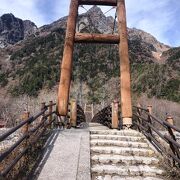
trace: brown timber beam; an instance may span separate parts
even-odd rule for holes
[[[67,23],[67,27],[65,40],[63,56],[61,67],[61,71],[59,87],[58,92],[58,111],[61,116],[66,116],[68,111],[68,107],[69,95],[71,79],[72,69],[73,50],[74,48],[74,39],[75,35],[76,21],[78,13],[78,0],[71,0],[70,9]]]
[[[105,34],[96,34],[80,33],[76,33],[75,38],[75,42],[78,43],[99,43],[114,44],[118,44],[119,42],[119,35]]]
[[[113,6],[117,6],[117,0],[79,0],[79,4],[82,5],[98,5]]]
[[[118,19],[118,25],[120,36],[119,52],[120,56],[120,73],[121,73],[120,78],[120,82],[121,90],[120,88],[121,94],[121,108],[123,121],[123,125],[127,127],[131,126],[132,124],[132,108],[131,95],[130,76],[130,67],[128,50],[128,46],[127,29],[126,17],[125,0],[117,0],[118,4],[117,3],[118,11],[118,15],[117,13]]]

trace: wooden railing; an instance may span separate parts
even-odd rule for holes
[[[121,120],[120,113],[118,110],[119,109],[118,107],[118,103],[116,109],[113,104],[111,105],[110,105],[106,107],[101,110],[96,114],[95,115],[91,121],[92,122],[96,122],[101,124],[110,128],[116,129],[120,129],[122,128],[121,126],[122,124],[120,118]]]
[[[44,103],[42,103],[40,111],[36,115],[32,116],[31,117],[29,112],[24,112],[21,122],[16,126],[12,128],[0,136],[0,142],[2,143],[6,141],[9,136],[13,136],[14,133],[20,134],[19,139],[13,144],[1,151],[0,158],[0,179],[6,178],[9,174],[14,167],[20,162],[21,162],[28,152],[30,148],[34,146],[38,141],[44,135],[46,130],[50,128],[54,122],[54,126],[58,125],[58,127],[62,125],[60,121],[61,117],[59,115],[56,111],[56,104],[51,101],[50,101],[48,105]],[[69,103],[69,116],[65,117],[70,119],[66,122],[70,124],[69,128],[70,127],[72,126],[74,127],[78,127],[82,122],[86,122],[86,118],[83,109],[77,103],[76,105],[76,101],[72,101],[74,102]],[[13,153],[17,154],[11,158],[9,158]]]
[[[122,129],[122,125],[121,116],[119,109],[120,104],[119,103],[117,100],[114,100],[111,105],[106,106],[106,107],[101,110],[96,114],[95,115],[91,121],[91,122],[95,122],[98,123],[103,124],[103,125],[113,129]]]
[[[77,104],[77,125],[79,125],[83,122],[86,122],[86,119],[84,111],[81,106]]]
[[[152,115],[152,109],[151,107],[145,108],[134,106],[134,110],[133,117],[134,115],[133,123],[137,128],[137,129],[145,135],[149,140],[154,147],[161,153],[165,155],[166,155],[167,159],[175,165],[180,166],[180,144],[177,140],[176,136],[175,135],[176,133],[180,133],[180,129],[169,122],[164,120],[159,119]]]
[[[77,103],[75,100],[71,100],[68,105],[69,105],[68,108],[68,113],[66,117],[69,120],[65,123],[67,123],[71,126],[69,127],[79,127],[80,124],[87,121],[86,120],[86,119],[84,111],[80,105],[78,104]]]
[[[21,147],[21,149],[18,153],[15,158],[12,158],[12,162],[8,162],[8,166],[1,165],[1,167],[3,166],[3,169],[0,174],[0,179],[6,177],[7,175],[15,166],[22,158],[24,156],[25,156],[28,151],[41,137],[44,134],[48,127],[50,127],[53,122],[55,121],[56,111],[57,110],[53,110],[53,106],[54,108],[57,104],[50,101],[49,106],[44,103],[42,103],[41,111],[36,114],[37,115],[31,116],[29,118],[29,113],[27,112],[24,113],[22,122],[20,122],[17,126],[12,128],[0,136],[0,142],[3,142],[7,138],[14,133],[18,131],[21,131],[22,135],[16,142],[0,154],[0,163],[4,164],[3,163],[9,155],[20,147]]]
[[[111,118],[112,120],[112,108],[110,104],[109,106],[108,106],[104,108],[96,114],[95,115],[91,121],[92,122],[94,122],[102,124],[110,128],[111,128],[112,124]]]

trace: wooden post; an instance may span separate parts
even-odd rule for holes
[[[172,117],[171,116],[167,116],[166,121],[172,125],[174,125],[174,121]]]
[[[180,151],[178,147],[171,142],[169,140],[169,144],[171,149],[175,156],[177,156],[177,158],[180,158]],[[176,131],[172,128],[168,126],[167,127],[167,128],[169,135],[173,140],[177,142],[176,135],[175,137],[174,131]],[[167,116],[166,121],[172,125],[174,125],[174,121],[172,117],[171,116]],[[173,166],[175,166],[175,160],[173,160]]]
[[[114,129],[118,129],[119,124],[118,115],[119,104],[118,101],[114,101],[112,104],[112,128]]]
[[[72,63],[74,44],[75,30],[76,26],[76,22],[78,11],[78,0],[71,0],[70,9],[67,23],[67,27],[65,40],[63,56],[61,67],[61,71],[59,88],[58,93],[58,111],[61,116],[66,116],[68,111],[68,107],[69,95],[71,78],[72,68]]]
[[[94,106],[95,105],[91,104],[92,116],[92,120],[94,116]]]
[[[70,118],[71,126],[76,127],[77,121],[77,104],[76,100],[72,100],[71,103],[71,107]]]
[[[174,120],[171,116],[167,116],[166,121],[172,125],[174,125]],[[175,130],[171,128],[172,132],[173,131]]]
[[[152,105],[149,105],[148,104],[147,109],[150,115],[151,113],[152,115]]]
[[[85,102],[84,108],[84,112],[86,112],[86,108],[87,104]]]
[[[28,159],[28,158],[27,154],[21,158],[20,165],[21,167],[25,166],[23,165],[26,164],[26,163]],[[29,123],[25,124],[22,128],[22,132],[24,135],[28,133],[29,129]],[[22,116],[22,119],[23,121],[27,120],[30,116],[30,112],[26,111],[25,110]],[[22,145],[24,150],[28,145],[28,141],[29,143],[28,139],[28,137],[23,143]]]
[[[141,116],[141,110],[138,108],[141,108],[141,106],[138,102],[137,107],[138,107],[137,110],[137,115],[140,116]],[[137,120],[138,125],[142,124],[142,120],[138,117],[137,118],[138,122]],[[138,129],[140,133],[142,131],[140,126],[138,126]]]
[[[27,120],[30,116],[30,112],[26,111],[25,111],[22,117],[23,122],[24,121]],[[23,132],[22,132],[24,135],[28,133],[29,129],[29,123],[28,123],[24,125],[23,128]],[[24,141],[23,146],[24,150],[28,145],[28,138]],[[26,155],[23,159],[22,157],[22,163],[23,163],[27,160],[27,156]]]
[[[28,123],[24,125],[22,129],[22,133],[24,134],[28,133],[29,128],[29,124]],[[22,120],[24,121],[28,119],[30,115],[30,112],[26,111],[25,111],[22,116]]]
[[[49,101],[49,114],[52,113],[53,107],[52,104],[53,106],[53,101]],[[52,120],[52,114],[49,116],[49,124]],[[50,126],[51,128],[51,123]]]
[[[148,121],[152,126],[152,120],[151,116],[149,115],[152,115],[152,105],[148,105],[147,108],[147,109],[149,113],[148,117]],[[148,126],[148,132],[152,135],[150,136],[154,135],[152,133],[151,127],[149,126]],[[149,138],[149,141],[151,141],[151,138]]]
[[[127,30],[126,17],[125,0],[117,0],[118,12],[118,25],[120,36],[119,52],[120,56],[120,71],[121,77],[120,75],[121,95],[121,108],[123,121],[123,125],[129,127],[132,125],[132,107],[131,96],[130,77],[130,67],[129,63],[128,46]]]
[[[42,112],[45,108],[45,102],[41,103],[41,110]]]
[[[52,113],[53,107],[52,104],[53,106],[53,101],[49,101],[49,114]],[[52,114],[49,116],[49,124],[52,120]]]
[[[46,106],[44,101],[42,104],[41,102],[41,110],[42,112],[45,108]],[[40,124],[44,119],[43,118],[45,114],[44,112],[40,118]]]

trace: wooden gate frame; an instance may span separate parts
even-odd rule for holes
[[[123,125],[128,126],[132,126],[132,102],[131,98],[130,77],[130,69],[129,60],[128,47],[127,30],[126,15],[125,0],[71,0],[69,14],[67,23],[67,27],[64,48],[63,57],[61,67],[60,81],[58,93],[58,111],[60,115],[65,116],[67,115],[68,109],[69,94],[70,88],[72,69],[73,53],[74,47],[74,43],[85,43],[89,42],[98,43],[104,43],[119,44],[119,48],[120,70],[120,79],[121,105],[121,109],[123,121]],[[117,6],[117,10],[118,24],[119,35],[102,34],[98,34],[76,33],[76,22],[78,14],[78,7],[81,5],[96,5],[113,6]]]

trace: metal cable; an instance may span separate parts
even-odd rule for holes
[[[116,8],[114,5],[113,7],[109,9],[109,10],[104,13],[104,15],[111,11],[112,9]]]
[[[89,11],[82,5],[78,6],[84,9],[84,10]]]
[[[115,13],[113,26],[112,30],[112,34],[114,34],[115,29],[116,25],[117,11],[117,8],[116,7],[116,12]],[[110,58],[112,47],[111,49],[111,45],[110,44],[109,51],[109,56]]]
[[[117,13],[117,7],[116,9],[114,21],[112,32],[113,35],[115,30],[116,25]]]

